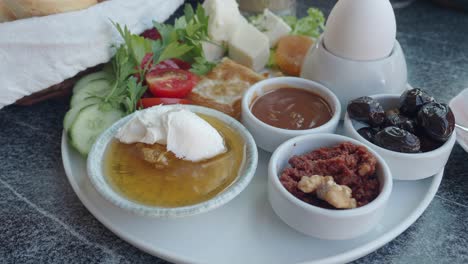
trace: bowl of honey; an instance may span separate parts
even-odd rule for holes
[[[129,122],[134,114],[126,117],[118,121],[101,135],[93,146],[87,161],[88,175],[94,187],[104,198],[120,208],[140,215],[166,218],[183,217],[203,213],[222,206],[234,198],[249,184],[256,170],[258,158],[257,149],[253,138],[244,126],[234,119],[227,115],[215,110],[203,107],[190,105],[170,105],[162,107],[187,109],[202,118],[218,131],[223,138],[226,148],[225,152],[212,158],[194,162],[187,160],[181,159],[166,149],[164,145],[156,144],[151,145],[142,143],[126,144],[119,141],[115,137],[120,128]]]

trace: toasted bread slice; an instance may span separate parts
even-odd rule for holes
[[[16,19],[16,18],[9,8],[7,8],[6,3],[5,5],[4,0],[0,0],[0,23],[5,22],[12,21]]]
[[[211,72],[204,76],[189,95],[188,97],[194,104],[204,106],[218,110],[227,114],[235,118],[240,119],[241,107],[241,99],[243,94],[251,85],[266,78],[249,68],[239,64],[225,57]]]

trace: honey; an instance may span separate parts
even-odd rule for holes
[[[111,186],[125,197],[137,203],[153,206],[168,207],[177,207],[193,205],[210,199],[223,191],[237,179],[245,157],[245,143],[241,135],[223,122],[213,117],[199,115],[216,129],[224,139],[227,150],[226,152],[210,159],[198,162],[194,162],[178,159],[171,153],[166,156],[170,159],[167,166],[157,166],[144,160],[137,144],[127,144],[121,143],[117,140],[113,140],[107,150],[104,161],[105,165],[104,172]]]

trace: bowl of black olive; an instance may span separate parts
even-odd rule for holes
[[[391,170],[394,179],[403,180],[416,180],[430,177],[440,172],[446,164],[456,140],[455,129],[455,118],[453,112],[447,104],[439,102],[427,92],[418,88],[405,91],[402,95],[384,94],[360,97],[349,102],[344,121],[345,134],[362,142],[377,152],[385,159]]]

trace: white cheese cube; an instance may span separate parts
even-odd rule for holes
[[[257,71],[262,70],[268,61],[270,48],[269,47],[269,41],[265,34],[259,31],[257,28],[250,24],[246,23],[242,23],[242,24],[238,26],[236,30],[233,34],[229,42],[229,57],[235,61],[243,65],[251,68]]]
[[[280,38],[284,36],[289,34],[292,30],[290,26],[280,17],[276,15],[269,10],[265,8],[263,15],[263,19],[259,22],[259,27],[261,27],[263,33],[268,37],[269,41],[270,47],[275,47],[278,42]]]
[[[229,40],[230,36],[235,30],[237,26],[246,21],[246,20],[241,14],[238,8],[238,3],[234,0],[206,0],[203,4],[204,9],[209,17],[208,32],[210,38],[216,42],[222,43]]]
[[[202,41],[202,47],[205,59],[210,62],[216,62],[218,61],[224,56],[225,50],[221,45],[217,45],[213,43],[204,41],[203,43]]]

